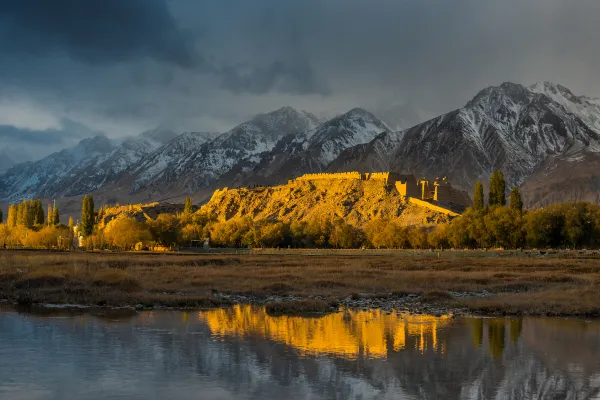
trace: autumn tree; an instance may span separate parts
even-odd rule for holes
[[[429,247],[436,249],[443,249],[449,247],[449,243],[447,233],[447,225],[440,225],[433,230],[434,231],[429,232],[427,239],[428,241]]]
[[[47,210],[47,225],[49,226],[53,225],[53,217],[54,213],[53,212],[53,208],[52,203],[48,203]]]
[[[364,238],[362,232],[346,222],[342,218],[338,218],[333,221],[328,241],[330,246],[336,248],[342,248],[346,249],[360,247]]]
[[[16,227],[17,225],[17,216],[18,212],[17,208],[14,204],[10,204],[8,210],[7,221],[7,225],[10,227]]]
[[[183,212],[188,215],[193,214],[193,205],[191,197],[186,197],[185,200],[184,210]]]
[[[506,204],[506,197],[505,193],[506,189],[506,185],[502,171],[498,170],[493,172],[490,181],[489,195],[488,202],[489,206],[500,205],[502,206]]]
[[[489,212],[485,215],[484,220],[485,228],[490,236],[490,240],[493,245],[504,248],[517,248],[523,246],[523,238],[521,218],[511,209],[507,207],[500,207],[496,206],[491,208]]]
[[[160,214],[154,221],[148,221],[149,228],[152,239],[157,243],[166,246],[176,245],[180,240],[179,220],[173,215],[169,214]]]
[[[370,246],[378,249],[385,248],[389,249],[396,248],[404,248],[408,246],[407,237],[407,230],[394,221],[378,218],[372,220],[364,226],[364,231],[367,242]]]
[[[93,197],[89,196],[90,195],[85,195],[82,201],[82,205],[81,226],[83,235],[87,237],[91,235],[93,231],[94,227],[94,202]]]
[[[473,208],[476,210],[483,210],[484,208],[484,191],[482,183],[478,181],[475,185],[474,190],[474,203]]]
[[[146,243],[153,239],[146,224],[139,222],[132,218],[120,218],[111,222],[104,232],[105,239],[109,244],[118,249],[131,250],[139,243]]]
[[[45,248],[49,249],[51,248],[65,245],[67,240],[68,240],[69,234],[68,230],[64,227],[52,226],[48,226],[36,231],[30,231],[26,237],[22,241],[24,246],[32,248]]]
[[[427,232],[424,229],[416,227],[418,228],[413,228],[409,230],[408,234],[408,238],[411,248],[416,249],[423,249],[428,248]]]
[[[234,218],[227,221],[214,224],[210,227],[210,235],[212,243],[216,245],[225,247],[229,246],[236,247],[240,247],[247,243],[247,237],[245,241],[244,238],[253,225],[252,219],[248,217],[246,218]]]
[[[59,208],[57,205],[53,207],[52,220],[52,225],[56,225],[60,224],[60,215]]]
[[[33,224],[39,226],[44,225],[45,221],[44,209],[43,208],[42,201],[38,199],[39,200],[35,200],[34,205],[33,220]]]
[[[516,213],[520,216],[523,212],[523,203],[519,189],[516,186],[512,188],[510,195],[510,201],[509,205],[511,210]]]

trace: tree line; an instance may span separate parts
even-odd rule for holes
[[[38,240],[37,247],[46,247],[67,236],[72,239],[74,230],[83,237],[82,244],[86,248],[131,250],[140,248],[171,247],[183,247],[209,239],[211,247],[254,247],[336,248],[421,249],[466,248],[470,249],[485,248],[600,248],[600,206],[584,202],[557,204],[535,210],[525,211],[519,188],[512,188],[507,199],[506,183],[501,171],[495,171],[490,178],[487,199],[481,182],[475,183],[473,197],[474,203],[463,215],[455,218],[450,223],[431,227],[405,227],[395,220],[374,219],[360,227],[351,225],[341,218],[324,219],[315,217],[289,223],[277,221],[255,221],[250,217],[218,221],[215,217],[195,210],[191,198],[186,198],[182,213],[160,215],[155,219],[141,222],[131,218],[118,217],[107,224],[99,225],[107,209],[103,207],[96,211],[93,197],[84,195],[80,223],[76,228],[71,217],[68,226],[60,224],[59,208],[49,205],[47,219],[40,200],[29,200],[10,206],[6,223],[0,225],[0,245],[8,243],[17,246],[35,245]]]

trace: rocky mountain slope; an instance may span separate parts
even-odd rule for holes
[[[239,186],[251,184],[266,184],[270,185],[286,182],[290,179],[308,173],[321,172],[346,149],[369,142],[382,133],[388,130],[385,124],[378,119],[372,114],[362,109],[356,108],[340,116],[334,118],[320,125],[313,130],[284,136],[274,147],[271,151],[261,154],[258,159],[242,161],[236,165],[220,179],[219,186]]]
[[[131,185],[131,192],[149,192],[157,196],[168,194],[192,193],[198,190],[211,187],[225,174],[237,166],[247,163],[252,164],[258,162],[261,154],[271,151],[283,137],[310,131],[320,123],[319,119],[313,115],[305,112],[297,111],[290,107],[285,107],[270,113],[261,114],[206,143],[197,146],[191,145],[185,137],[144,158],[130,169],[121,181]]]
[[[16,165],[16,163],[12,158],[9,153],[9,149],[2,149],[4,150],[0,150],[0,174],[1,174],[15,165]]]
[[[455,187],[470,192],[477,179],[487,183],[492,170],[503,169],[509,187],[522,184],[527,207],[538,206],[557,201],[574,200],[599,201],[600,186],[596,172],[600,154],[600,100],[575,95],[563,86],[545,82],[528,87],[511,83],[485,88],[463,107],[405,130],[394,132],[372,114],[358,108],[326,121],[308,113],[285,107],[273,112],[259,115],[223,134],[187,133],[178,136],[171,131],[150,131],[116,145],[101,137],[83,140],[77,147],[57,153],[37,162],[15,165],[0,177],[0,201],[13,201],[29,197],[75,196],[92,192],[106,199],[136,202],[162,200],[194,194],[197,201],[206,200],[214,188],[279,184],[305,173],[352,171],[390,171],[428,177],[447,176]]]
[[[233,218],[252,216],[255,220],[267,220],[287,222],[308,220],[314,218],[321,220],[329,220],[336,217],[343,218],[346,222],[355,226],[361,226],[375,218],[398,220],[405,225],[417,225],[446,222],[449,218],[445,215],[406,202],[394,188],[387,187],[382,181],[343,180],[331,179],[327,180],[305,181],[297,180],[284,185],[267,187],[216,190],[210,201],[200,208],[202,212],[214,215],[223,221]]]
[[[93,192],[118,179],[125,170],[139,162],[143,157],[154,152],[178,136],[175,132],[162,130],[150,130],[117,144],[113,142],[104,136],[99,136],[83,140],[76,146],[48,156],[38,161],[18,164],[7,170],[4,174],[0,175],[0,200],[7,202],[18,201],[25,198],[38,197],[71,197]],[[212,138],[211,134],[192,134],[197,136],[198,140],[203,142]]]
[[[86,167],[91,160],[110,154],[114,147],[108,138],[101,136],[82,140],[77,146],[50,155],[38,161],[20,164],[13,167],[0,177],[0,197],[5,201],[14,201],[33,196],[50,197],[59,193],[64,183],[76,177],[79,172]]]
[[[600,101],[576,96],[562,86],[547,83],[543,83],[528,87],[510,83],[505,83],[497,87],[490,87],[482,91],[464,107],[398,133],[384,133],[369,143],[348,149],[329,166],[330,171],[353,170],[388,170],[425,176],[446,175],[455,186],[470,191],[477,180],[487,181],[493,169],[503,169],[509,188],[513,185],[521,185],[529,179],[542,176],[546,170],[539,168],[551,157],[565,156],[564,160],[579,159],[567,156],[584,151],[593,154],[600,152],[600,130],[598,124]],[[532,197],[527,199],[529,205],[536,204]]]

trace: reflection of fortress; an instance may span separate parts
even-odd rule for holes
[[[269,316],[263,307],[254,307],[246,305],[237,305],[229,309],[218,309],[199,313],[200,319],[207,323],[213,335],[224,336],[250,337],[254,335],[286,344],[293,347],[302,355],[320,355],[327,354],[349,359],[356,359],[360,357],[386,358],[391,350],[396,352],[407,349],[414,349],[423,353],[427,351],[445,352],[446,342],[438,340],[438,330],[448,325],[451,321],[450,316],[401,315],[386,313],[380,310],[361,311],[347,310],[341,313],[330,314],[317,318],[308,318],[293,316]]]
[[[431,208],[435,208],[435,203],[440,203],[443,205],[452,205],[464,208],[471,205],[471,200],[465,193],[454,188],[446,178],[437,178],[432,182],[424,178],[417,181],[413,175],[405,175],[392,172],[374,172],[370,173],[350,172],[344,172],[342,173],[326,173],[306,174],[295,179],[295,181],[340,180],[382,181],[388,186],[394,186],[402,196],[406,197],[410,201],[419,205]],[[445,211],[438,208],[437,211]]]

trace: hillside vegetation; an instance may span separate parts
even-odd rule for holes
[[[449,222],[449,217],[445,214],[432,211],[407,202],[396,189],[378,181],[350,180],[333,179],[329,180],[304,181],[300,180],[292,181],[285,185],[270,187],[227,189],[216,191],[209,202],[201,208],[200,212],[216,216],[220,222],[250,216],[255,221],[267,220],[287,223],[316,219],[327,220],[341,218],[347,223],[355,227],[363,227],[372,220],[381,219],[393,221],[403,226],[436,225]]]

